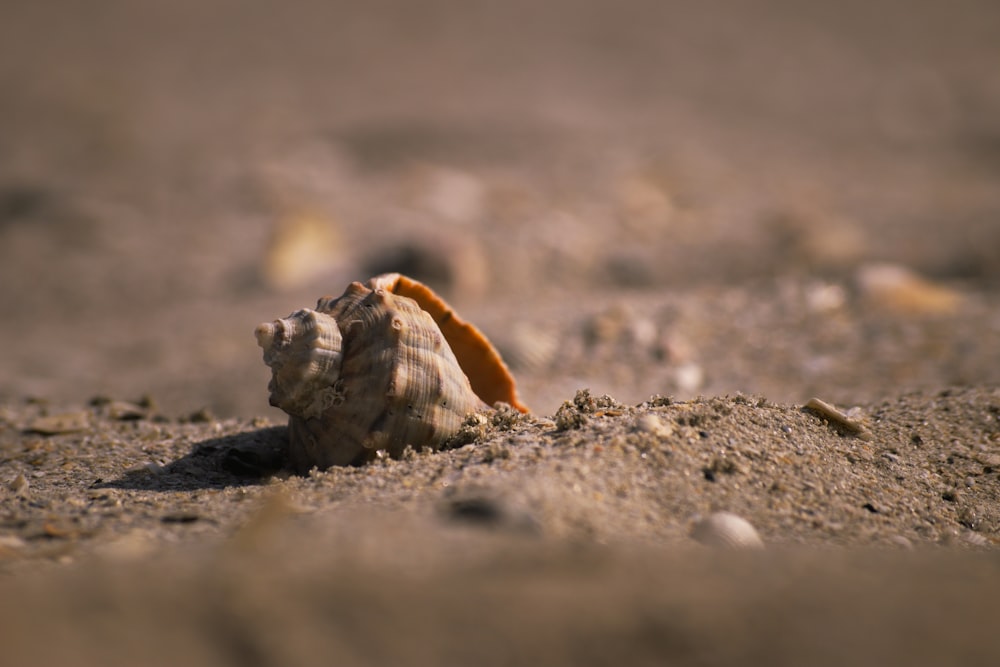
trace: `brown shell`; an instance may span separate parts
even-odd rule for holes
[[[256,335],[266,363],[272,370],[270,403],[289,413],[290,460],[298,472],[335,465],[364,463],[381,449],[396,457],[408,446],[438,448],[456,432],[467,415],[503,401],[523,412],[528,410],[517,398],[513,378],[489,341],[473,326],[463,321],[428,287],[398,274],[386,274],[371,279],[366,286],[354,281],[340,298],[321,297],[315,310],[303,309],[283,319],[257,326]]]

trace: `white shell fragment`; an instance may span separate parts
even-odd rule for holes
[[[90,424],[90,413],[85,411],[72,412],[41,416],[34,419],[26,426],[26,432],[44,435],[57,435],[71,433],[86,430]]]
[[[407,446],[438,448],[459,429],[466,415],[490,409],[499,400],[526,412],[517,399],[512,378],[497,353],[477,329],[462,321],[425,286],[393,273],[373,278],[367,285],[354,281],[340,298],[321,297],[315,309],[301,309],[282,319],[260,324],[255,331],[258,344],[264,349],[264,362],[271,368],[270,403],[289,414],[289,460],[296,472],[369,461],[381,451],[398,458]]]
[[[637,432],[650,434],[655,437],[662,438],[669,437],[673,432],[672,426],[668,423],[663,421],[657,414],[646,413],[639,416],[635,421],[634,428]]]
[[[840,426],[855,436],[863,440],[872,440],[872,435],[862,422],[839,410],[831,404],[814,397],[809,400],[803,407],[818,414],[831,422]]]
[[[900,315],[947,315],[955,313],[963,303],[963,295],[957,291],[924,278],[906,267],[892,264],[869,264],[860,268],[856,279],[859,290],[865,303],[879,310]]]
[[[746,520],[734,514],[727,512],[716,512],[695,522],[690,533],[691,537],[698,542],[708,547],[724,549],[763,549],[765,544],[754,527]]]

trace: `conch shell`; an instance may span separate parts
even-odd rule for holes
[[[523,412],[528,410],[518,399],[513,378],[494,347],[476,327],[460,319],[430,288],[400,274],[383,274],[363,283],[353,282],[340,298],[322,297],[315,308],[296,311],[286,318],[258,325],[255,332],[258,344],[264,349],[264,361],[272,370],[269,402],[289,414],[290,463],[297,472],[337,465],[365,463],[381,450],[397,458],[407,446],[438,448],[457,431],[465,417],[502,401]]]

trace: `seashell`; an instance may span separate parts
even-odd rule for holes
[[[269,402],[289,414],[289,461],[297,472],[337,465],[365,463],[383,450],[398,458],[407,446],[438,448],[455,433],[466,416],[502,401],[523,412],[528,410],[518,399],[513,378],[490,342],[472,325],[463,321],[429,288],[400,274],[383,274],[364,284],[354,281],[339,298],[321,297],[315,309],[301,309],[282,319],[259,325],[255,333],[266,363],[272,370]]]
[[[868,441],[872,439],[872,434],[863,423],[850,414],[842,412],[832,405],[818,398],[813,397],[802,407],[806,410],[814,412],[832,423],[837,425],[860,439]]]
[[[961,306],[964,299],[961,293],[946,286],[935,283],[900,265],[877,263],[863,266],[857,271],[856,282],[864,303],[873,308],[896,315],[927,316],[954,314]]]
[[[753,525],[744,519],[734,514],[727,512],[715,512],[707,517],[700,519],[691,527],[691,537],[701,544],[709,547],[727,549],[764,549],[764,544]]]

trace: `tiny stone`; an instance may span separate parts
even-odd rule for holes
[[[678,389],[684,392],[694,392],[701,388],[704,382],[704,372],[700,365],[693,362],[689,362],[680,365],[674,371],[674,381]]]
[[[54,435],[82,431],[89,427],[90,416],[86,410],[40,417],[31,421],[25,430],[31,433],[36,433],[44,435]]]
[[[0,535],[0,554],[5,550],[12,550],[14,551],[22,549],[26,544],[24,540],[18,536],[14,535]]]
[[[120,421],[137,420],[145,418],[148,415],[146,409],[136,404],[130,403],[123,401],[112,401],[108,403],[106,408],[108,417],[113,420]]]
[[[904,549],[909,550],[913,550],[913,543],[909,539],[904,536],[900,535],[894,535],[889,538],[889,542]]]
[[[692,526],[690,534],[693,539],[706,546],[725,549],[746,549],[750,550],[763,549],[764,545],[763,541],[752,524],[743,518],[728,512],[716,512],[698,521]]]
[[[967,543],[979,547],[988,546],[990,542],[985,536],[975,532],[969,531],[965,531],[961,537]]]
[[[191,423],[208,423],[214,420],[214,416],[208,408],[202,408],[188,415],[188,421]]]
[[[19,473],[9,484],[8,488],[15,496],[24,497],[28,494],[30,486],[23,473]]]
[[[665,437],[671,435],[673,429],[667,424],[665,424],[661,418],[654,414],[647,413],[640,416],[636,419],[635,428],[638,432],[648,433],[657,437]]]
[[[156,544],[150,536],[139,531],[135,531],[121,536],[100,545],[96,548],[97,553],[106,558],[116,561],[138,561],[148,557],[156,552]]]

